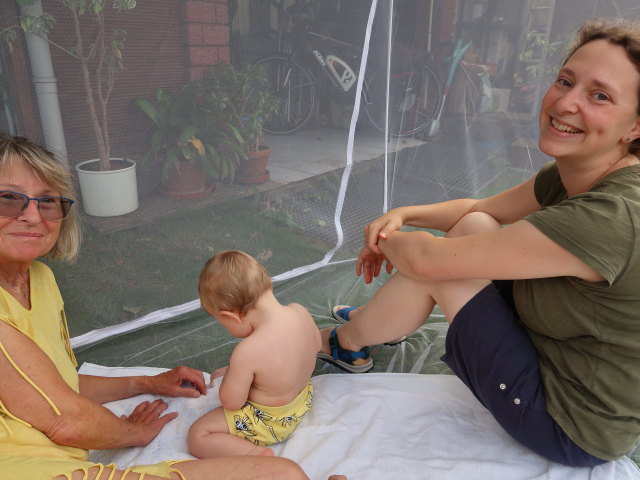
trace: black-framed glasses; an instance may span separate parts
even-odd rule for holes
[[[43,219],[51,221],[58,221],[66,217],[74,201],[66,197],[54,196],[30,197],[22,193],[10,191],[0,191],[0,217],[11,218],[20,216],[24,210],[28,207],[30,201],[36,201],[39,212]]]

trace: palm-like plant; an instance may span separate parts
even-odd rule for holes
[[[263,124],[276,109],[278,104],[268,85],[264,66],[259,64],[246,64],[239,66],[221,63],[212,66],[207,72],[202,83],[205,95],[209,102],[223,106],[228,124],[232,129],[233,134],[240,142],[245,151],[254,152],[259,150],[263,134]]]
[[[210,177],[218,180],[233,179],[239,162],[244,156],[244,151],[239,145],[233,131],[225,122],[221,105],[204,98],[200,85],[196,83],[186,86],[175,94],[165,89],[156,89],[154,103],[141,97],[133,100],[154,123],[154,131],[151,139],[150,148],[144,159],[152,158],[163,162],[163,178],[166,178],[172,169],[178,169],[181,161],[197,162],[202,164],[204,170]]]

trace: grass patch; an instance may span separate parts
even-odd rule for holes
[[[273,275],[321,258],[328,248],[326,244],[305,234],[304,229],[272,214],[255,198],[245,198],[232,202],[175,213],[145,225],[113,233],[87,231],[78,261],[74,264],[51,262],[64,300],[72,337],[94,329],[134,319],[155,310],[184,303],[197,298],[197,279],[204,262],[217,251],[231,248],[240,249],[257,257]]]

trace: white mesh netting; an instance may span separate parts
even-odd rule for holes
[[[208,371],[226,362],[236,340],[198,308],[196,286],[198,273],[205,260],[217,250],[237,247],[259,258],[274,277],[277,297],[283,302],[299,301],[309,309],[321,328],[331,323],[329,308],[335,303],[363,303],[374,290],[355,276],[354,265],[365,224],[391,207],[486,195],[523,181],[548,160],[536,148],[538,100],[554,74],[565,42],[583,20],[598,16],[636,17],[640,12],[637,0],[313,0],[157,0],[136,2],[117,1],[114,5],[134,7],[120,12],[105,1],[106,45],[100,93],[92,76],[93,95],[107,95],[110,156],[135,160],[137,207],[125,214],[87,212],[93,187],[78,195],[85,238],[76,264],[51,263],[63,294],[74,346],[80,360],[113,366],[142,365],[169,367],[181,363]],[[87,57],[87,71],[93,76],[101,52],[91,47],[99,31],[90,10],[80,16],[84,51],[78,50],[72,14],[63,1],[45,0],[33,2],[2,1],[0,20],[4,34],[15,32],[11,50],[4,41],[0,50],[0,129],[42,141],[68,162],[71,168],[100,154],[88,104],[80,55]],[[234,149],[223,146],[231,131],[210,118],[194,118],[193,110],[204,97],[191,97],[170,107],[158,105],[158,89],[171,96],[196,83],[208,96],[214,81],[206,73],[213,64],[243,65],[261,63],[281,107],[268,121],[262,143],[271,147],[267,170],[255,180],[212,177],[211,169],[197,175],[206,182],[182,192],[167,186],[167,157],[146,158],[158,133],[196,125],[181,142],[197,150],[198,145],[186,140],[198,138],[228,160]],[[374,347],[375,370],[438,373],[448,371],[440,360],[446,323],[437,314],[401,345]],[[11,29],[24,19],[42,16],[55,19],[46,37]],[[142,98],[158,107],[155,124],[136,100]],[[131,195],[109,187],[107,200],[121,200]],[[263,114],[242,113],[246,125]],[[325,374],[334,368],[319,362],[316,372]],[[216,169],[226,163],[208,154]],[[110,206],[99,199],[96,208]]]

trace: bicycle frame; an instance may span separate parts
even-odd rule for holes
[[[357,82],[357,75],[345,61],[338,57],[330,54],[325,57],[317,50],[311,50],[319,64],[329,73],[329,77],[333,80],[335,84],[345,92],[348,92],[352,86]]]
[[[357,73],[346,60],[333,53],[325,53],[327,52],[332,52],[341,48],[351,50],[347,53],[354,60],[359,59],[360,48],[349,43],[308,30],[305,33],[305,41],[303,46],[305,51],[309,52],[314,59],[330,80],[333,86],[340,90],[343,93],[348,93],[357,82]],[[321,47],[328,43],[329,47],[322,52]]]
[[[326,76],[331,86],[327,87],[334,98],[340,95],[342,103],[353,105],[362,54],[362,47],[311,30],[310,24],[302,14],[301,19],[295,19],[292,14],[292,26],[286,36],[279,35],[279,52],[257,61],[267,66],[274,94],[280,101],[279,112],[265,130],[271,133],[290,133],[300,128],[310,117],[315,105],[316,91],[320,86],[318,80]],[[372,126],[381,131],[389,130],[391,136],[407,136],[423,130],[440,111],[442,97],[439,77],[426,65],[421,66],[420,59],[411,57],[410,61],[391,72],[367,68],[367,74],[364,80],[361,97],[366,114]]]

